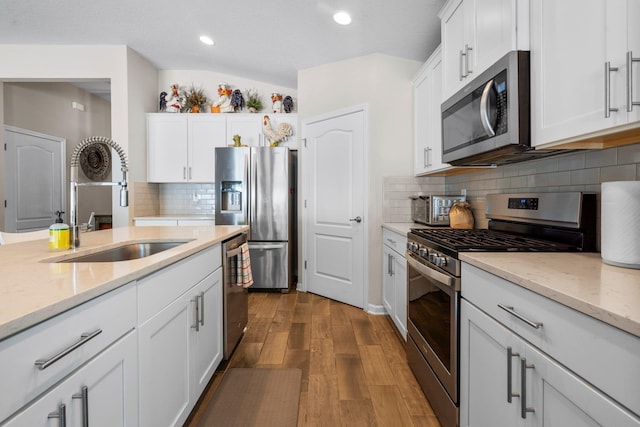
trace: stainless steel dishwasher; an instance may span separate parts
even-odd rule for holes
[[[246,328],[248,320],[248,292],[246,288],[238,285],[238,264],[240,260],[241,245],[247,242],[248,237],[246,232],[222,242],[223,264],[223,282],[224,286],[223,297],[223,318],[224,360],[228,360],[241,338]]]

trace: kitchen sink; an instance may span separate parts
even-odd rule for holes
[[[115,262],[133,260],[143,258],[181,245],[189,241],[182,241],[160,242],[149,242],[131,243],[87,255],[83,255],[72,258],[65,259],[57,262],[64,263],[93,262]]]

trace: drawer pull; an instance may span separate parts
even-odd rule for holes
[[[512,398],[521,396],[519,393],[514,393],[512,390],[512,363],[511,359],[514,357],[519,357],[519,353],[513,352],[512,347],[508,346],[507,349],[507,402],[512,404]]]
[[[391,243],[392,245],[396,245],[394,244],[398,243],[394,240],[390,238],[387,238],[387,241]]]
[[[35,365],[41,370],[43,370],[67,355],[73,351],[86,343],[101,333],[102,333],[102,329],[98,329],[93,332],[81,334],[81,339],[72,345],[68,347],[59,353],[53,356],[48,359],[39,359],[35,361]]]
[[[196,296],[190,300],[192,301],[190,302],[194,303],[195,308],[194,309],[194,325],[193,323],[191,327],[193,330],[194,328],[196,332],[199,332],[200,326],[200,321],[199,323],[200,318],[199,309],[199,298],[200,297]]]
[[[48,414],[47,418],[49,419],[53,419],[57,418],[58,420],[58,426],[61,427],[66,427],[66,407],[64,404],[60,404],[57,411]]]
[[[535,409],[531,407],[527,407],[526,401],[527,397],[526,392],[526,369],[534,369],[535,365],[531,364],[531,365],[527,364],[526,359],[522,358],[521,361],[521,418],[526,419],[527,413],[531,413],[535,412]]]
[[[88,386],[83,386],[80,393],[73,394],[72,397],[74,399],[80,399],[82,406],[82,427],[88,427],[89,423],[89,419],[88,412],[89,411],[88,404]]]
[[[204,326],[204,310],[205,312],[204,305],[204,296],[205,296],[204,292],[201,292],[198,297],[200,300],[200,322],[201,326]]]
[[[530,326],[536,329],[538,329],[543,326],[543,322],[535,322],[528,319],[522,315],[516,312],[512,306],[506,306],[502,304],[498,304],[498,307],[502,309],[512,315],[524,322]]]

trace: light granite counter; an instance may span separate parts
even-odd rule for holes
[[[77,249],[58,252],[49,252],[47,239],[37,240],[0,246],[0,339],[5,338],[87,301],[169,265],[247,230],[248,226],[217,226],[213,227],[124,227],[81,234],[81,246]],[[186,244],[144,258],[128,261],[97,263],[58,263],[54,262],[119,246],[126,242],[155,241],[178,241],[189,240]]]
[[[461,260],[521,286],[634,335],[640,337],[640,270],[617,267],[604,264],[599,253],[511,253],[465,252],[459,255]],[[463,278],[462,286],[466,286]]]
[[[142,216],[134,217],[134,220],[166,220],[164,219],[173,220],[215,220],[215,214],[160,214],[158,215]]]

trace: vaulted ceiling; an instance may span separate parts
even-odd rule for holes
[[[183,70],[209,70],[296,89],[298,70],[373,53],[381,53],[423,62],[440,42],[440,26],[437,14],[445,0],[402,0],[395,2],[380,0],[189,0],[183,2],[163,0],[1,0],[0,5],[0,44],[125,44],[141,54],[159,69]],[[336,24],[331,17],[338,9],[351,13],[352,23],[346,27]],[[209,47],[198,40],[202,34],[214,39],[215,45]]]

